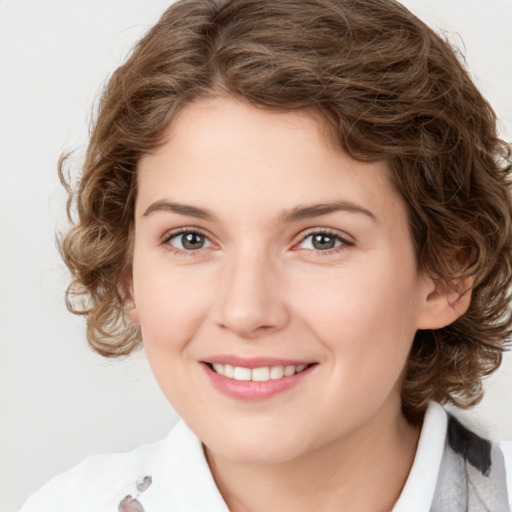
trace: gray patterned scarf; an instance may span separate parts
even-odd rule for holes
[[[449,416],[447,438],[436,487],[434,498],[430,512],[509,512],[504,459],[499,447],[480,437],[466,428],[454,417]]]

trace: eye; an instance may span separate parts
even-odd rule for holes
[[[164,243],[169,245],[180,251],[192,251],[210,247],[213,246],[212,242],[201,232],[193,230],[183,230],[170,234],[164,241]]]
[[[353,243],[334,233],[322,231],[308,233],[302,240],[298,247],[302,249],[321,251],[328,251],[343,246],[351,246]]]

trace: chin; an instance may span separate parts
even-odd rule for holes
[[[213,455],[235,464],[250,465],[254,464],[261,465],[267,465],[286,463],[304,454],[307,449],[304,442],[296,441],[284,432],[280,432],[279,435],[265,435],[261,431],[252,433],[237,433],[231,436],[227,433],[227,437],[221,440],[214,440],[209,444],[205,443],[206,447]]]

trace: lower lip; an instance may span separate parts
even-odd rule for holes
[[[210,381],[215,388],[222,393],[230,397],[242,400],[254,401],[267,399],[292,388],[297,385],[308,376],[316,365],[311,365],[301,372],[288,377],[261,382],[257,381],[240,381],[223,376],[217,373],[205,363],[201,363]]]

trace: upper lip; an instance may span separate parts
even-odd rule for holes
[[[310,360],[289,359],[270,357],[245,357],[233,355],[216,355],[202,360],[202,362],[207,363],[229,364],[235,367],[242,367],[251,369],[263,367],[282,366],[292,366],[309,365],[315,362]]]

